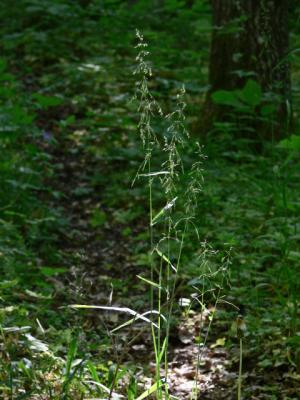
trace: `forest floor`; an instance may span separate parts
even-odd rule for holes
[[[122,93],[111,96],[107,93],[106,102],[97,104],[101,109],[98,133],[90,133],[88,124],[80,122],[81,127],[69,127],[62,136],[60,129],[56,129],[56,120],[42,114],[41,127],[45,118],[53,124],[47,128],[52,138],[42,145],[51,155],[55,173],[50,185],[60,195],[50,206],[59,210],[68,222],[68,228],[58,242],[65,263],[71,272],[64,279],[52,278],[60,304],[65,304],[65,293],[69,291],[69,300],[81,304],[129,306],[142,310],[149,300],[147,291],[141,286],[137,277],[146,262],[144,256],[147,233],[147,216],[143,204],[143,187],[131,188],[131,181],[142,155],[137,148],[134,113],[124,98],[129,99],[128,93],[124,94],[124,75],[120,82],[114,81],[114,91]],[[216,243],[219,249],[226,242],[239,249],[233,259],[232,286],[225,291],[225,299],[243,309],[250,330],[245,339],[243,389],[246,399],[296,399],[298,394],[298,377],[295,361],[281,340],[282,330],[277,321],[291,306],[289,302],[275,297],[276,285],[287,291],[287,278],[273,281],[272,260],[276,257],[272,249],[277,248],[276,241],[287,241],[290,234],[297,243],[296,215],[292,206],[287,217],[283,196],[285,185],[281,177],[272,177],[272,157],[241,151],[226,151],[216,160],[211,160],[220,148],[210,148],[210,157],[205,163],[205,185],[202,208],[206,213],[201,230],[206,240]],[[193,388],[198,354],[201,353],[198,383],[202,399],[236,399],[239,345],[231,331],[236,315],[235,308],[220,306],[216,313],[213,302],[208,302],[204,316],[199,310],[177,313],[178,320],[171,333],[171,351],[169,374],[171,393],[181,399],[188,399]],[[149,385],[149,377],[155,370],[151,338],[138,323],[134,330],[126,329],[108,346],[115,354],[109,358],[115,363],[121,358],[122,364],[134,365],[140,384]],[[82,314],[77,322],[79,329],[94,331],[93,340],[85,332],[85,347],[120,323],[124,320],[118,316],[91,310]],[[297,204],[298,171],[290,163],[288,187],[290,204]],[[197,337],[206,335],[211,315],[215,320],[204,346],[196,345]],[[289,247],[287,255],[283,252],[279,258],[298,257]],[[107,127],[103,113],[113,117],[112,126]],[[126,345],[134,331],[138,335],[130,347]],[[182,297],[190,291],[184,285],[177,295]],[[118,136],[112,144],[106,139],[109,133]],[[124,117],[129,135],[122,135]],[[244,270],[239,269],[250,263]],[[112,92],[108,84],[107,92]],[[275,308],[269,310],[267,304]]]
[[[88,399],[103,394],[91,380],[111,387],[116,365],[121,364],[115,389],[130,400],[139,395],[154,373],[152,342],[149,333],[140,322],[112,336],[111,330],[125,321],[122,315],[90,309],[76,310],[68,308],[71,304],[127,306],[142,313],[149,308],[149,291],[136,276],[147,270],[149,246],[147,196],[144,182],[131,183],[144,156],[137,130],[138,112],[131,100],[135,87],[135,26],[149,23],[144,32],[151,42],[153,73],[149,88],[169,113],[172,109],[176,95],[184,83],[186,87],[187,126],[191,132],[191,149],[198,138],[199,111],[207,88],[208,31],[198,30],[187,45],[182,38],[196,23],[207,28],[207,14],[171,14],[165,27],[158,27],[156,17],[146,22],[144,16],[109,8],[101,16],[101,29],[94,19],[98,9],[81,9],[72,5],[55,8],[51,2],[24,10],[27,2],[20,1],[17,11],[7,7],[5,19],[13,22],[4,28],[5,43],[0,74],[8,89],[1,94],[2,108],[12,122],[8,130],[12,144],[4,142],[0,160],[5,183],[1,191],[0,249],[4,280],[0,285],[1,312],[0,385],[4,399]],[[220,259],[233,247],[229,272],[218,307],[212,295],[207,297],[203,310],[197,305],[188,311],[177,303],[194,295],[195,282],[202,284],[197,261],[199,254],[198,244],[190,243],[176,291],[176,304],[170,337],[169,376],[171,392],[182,400],[189,398],[198,361],[200,398],[214,400],[237,399],[237,373],[239,366],[239,343],[233,328],[239,308],[248,327],[243,342],[243,399],[299,400],[300,365],[299,284],[300,203],[299,199],[300,183],[299,152],[268,145],[261,154],[250,150],[245,140],[232,140],[232,131],[209,136],[203,150],[207,158],[203,162],[204,184],[195,218],[201,242],[209,243],[220,254],[211,268],[217,272]],[[197,161],[188,146],[185,154],[188,164]],[[157,204],[164,203],[160,191],[153,195]],[[35,23],[23,26],[23,14]],[[207,288],[220,287],[218,278]],[[10,135],[17,125],[19,135]],[[114,11],[116,19],[112,25],[111,15]],[[128,386],[135,396],[129,397]],[[295,101],[295,116],[299,112]]]
[[[69,229],[61,240],[61,250],[68,261],[73,260],[68,267],[72,272],[66,282],[55,280],[57,293],[66,290],[65,286],[74,278],[72,285],[76,300],[83,304],[107,304],[112,302],[116,306],[128,306],[137,300],[146,302],[144,290],[139,287],[137,277],[141,269],[132,260],[132,242],[128,236],[124,234],[124,229],[131,229],[136,236],[145,229],[144,220],[139,225],[126,223],[126,227],[119,221],[114,221],[113,209],[105,208],[105,225],[102,218],[99,225],[91,223],[92,210],[99,210],[99,205],[104,203],[100,191],[90,186],[90,179],[96,166],[101,169],[101,174],[106,172],[91,155],[84,152],[84,146],[75,151],[83,132],[79,133],[75,147],[72,138],[55,138],[56,144],[52,159],[59,167],[51,186],[61,193],[63,200],[59,200],[53,207],[62,208],[64,217],[69,221]],[[214,314],[215,307],[211,305],[203,312],[190,310],[188,314],[183,312],[171,335],[171,354],[168,375],[170,393],[182,400],[189,399],[195,385],[196,365],[200,365],[197,382],[202,399],[227,399],[237,397],[232,393],[237,379],[236,369],[228,350],[224,349],[225,341],[221,331],[214,332],[207,342],[200,346],[194,342],[200,331],[206,336],[209,323],[209,316]],[[140,323],[134,328],[122,330],[119,350],[123,364],[130,363],[140,370],[138,374],[140,387],[152,385],[150,376],[155,372],[154,353],[150,332],[144,330]],[[96,311],[84,316],[83,327],[98,330],[100,324],[104,324],[107,329],[119,323],[118,316],[99,317]],[[126,342],[131,340],[131,336],[137,336],[128,347]],[[118,169],[118,163],[113,161],[114,169]]]

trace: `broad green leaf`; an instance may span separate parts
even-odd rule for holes
[[[278,147],[282,149],[296,151],[300,151],[300,136],[296,135],[291,135],[289,138],[281,140],[278,145]]]
[[[215,92],[211,96],[214,103],[221,105],[232,106],[230,107],[239,108],[244,107],[243,103],[241,102],[234,91],[220,90]]]
[[[243,100],[249,105],[253,107],[255,107],[261,103],[262,97],[262,90],[260,84],[255,81],[251,79],[249,79],[246,83],[242,91]]]
[[[54,96],[48,96],[37,93],[34,93],[32,96],[42,108],[47,108],[56,106],[61,105],[63,101],[62,100],[61,98]]]
[[[16,279],[12,280],[9,280],[11,281],[5,280],[4,279],[1,283],[0,281],[0,289],[4,289],[11,288],[17,285],[18,284],[18,280]]]
[[[276,109],[275,105],[271,104],[267,104],[267,105],[262,106],[260,110],[261,115],[264,117],[266,117],[272,115],[276,110]]]
[[[46,276],[49,277],[66,272],[68,270],[65,268],[56,268],[46,267],[42,267],[41,269],[41,273]]]

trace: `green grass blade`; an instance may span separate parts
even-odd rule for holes
[[[88,361],[86,364],[89,371],[94,381],[100,384],[101,384],[101,383],[98,376],[97,371],[94,365],[91,361]]]
[[[137,320],[139,318],[133,318],[122,324],[110,331],[112,333],[114,333],[119,330],[129,325]],[[159,312],[155,310],[151,310],[153,311],[148,311],[140,315],[144,316],[150,314],[159,314]],[[166,317],[164,315],[160,314],[160,316],[166,323]],[[157,325],[152,322],[152,325],[157,327]]]
[[[136,400],[142,400],[146,398],[157,391],[158,390],[164,385],[165,385],[165,382],[161,380],[158,382],[157,382],[154,384],[148,389],[139,396]]]
[[[167,337],[165,337],[161,351],[159,355],[158,361],[159,363],[160,364],[166,350],[167,341]]]
[[[71,341],[67,356],[66,370],[65,375],[66,379],[67,379],[70,373],[72,365],[72,363],[75,358],[77,351],[77,338],[75,338]]]
[[[159,289],[162,289],[162,287],[158,284],[141,276],[139,275],[137,275],[138,278],[146,283],[155,287]]]
[[[159,256],[166,262],[167,262],[174,271],[174,272],[178,272],[177,271],[175,267],[171,262],[169,258],[159,250],[157,249],[159,248],[156,248],[154,249]]]
[[[164,208],[160,210],[158,214],[155,215],[151,222],[151,226],[155,225],[162,216],[175,205],[177,198],[176,196],[175,198],[170,201]]]
[[[129,308],[125,307],[106,306],[86,305],[72,304],[74,305],[69,305],[69,308],[80,309],[96,309],[109,311],[113,311],[127,313],[131,315],[133,315],[135,320],[140,319],[141,319],[146,322],[157,328],[158,328],[157,324],[154,323],[150,320],[143,315],[145,314],[141,314]]]

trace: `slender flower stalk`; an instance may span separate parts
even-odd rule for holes
[[[168,353],[171,320],[175,302],[176,288],[182,267],[183,255],[187,238],[191,239],[193,231],[198,242],[199,236],[194,220],[196,216],[197,205],[203,182],[202,167],[203,155],[200,145],[196,153],[196,161],[190,166],[185,164],[182,154],[186,151],[189,135],[186,128],[185,113],[186,104],[184,100],[185,92],[184,86],[177,95],[175,110],[165,115],[150,91],[149,86],[152,76],[152,71],[148,59],[149,55],[148,46],[140,32],[137,31],[137,43],[138,54],[136,58],[137,64],[134,74],[139,77],[134,97],[138,104],[139,119],[138,129],[143,147],[145,151],[145,156],[134,180],[140,177],[147,177],[148,185],[149,221],[150,249],[149,254],[150,278],[141,278],[150,285],[150,299],[152,316],[158,315],[156,321],[151,324],[151,329],[156,365],[155,383],[156,387],[156,400],[170,399],[167,381],[169,372]],[[156,183],[160,184],[166,202],[159,212],[155,211],[157,207],[153,194]],[[158,172],[151,169],[157,164],[153,157],[157,154],[164,159]],[[162,133],[153,126],[157,126],[158,119],[162,126],[167,126]],[[161,365],[164,369],[164,379],[161,378]],[[174,250],[174,242],[179,244]],[[203,265],[199,263],[200,271]],[[157,266],[157,257],[159,262]]]

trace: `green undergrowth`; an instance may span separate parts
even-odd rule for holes
[[[151,91],[168,111],[173,110],[178,90],[184,81],[186,87],[187,125],[193,132],[182,157],[186,166],[195,163],[195,151],[198,132],[194,130],[206,88],[210,25],[207,2],[198,1],[191,9],[176,1],[165,1],[163,6],[155,5],[155,14],[149,1],[140,1],[128,8],[126,2],[86,2],[21,0],[17,5],[9,3],[0,11],[3,20],[0,71],[1,88],[0,189],[0,333],[1,337],[0,388],[6,399],[17,393],[20,398],[37,398],[42,392],[47,398],[81,398],[104,395],[116,382],[128,387],[127,397],[133,399],[139,391],[135,377],[141,371],[139,363],[123,364],[115,377],[117,358],[112,349],[124,344],[126,338],[112,344],[107,334],[108,328],[122,322],[110,316],[103,320],[92,313],[75,312],[64,307],[73,302],[96,301],[108,302],[111,295],[116,303],[141,310],[150,299],[136,277],[148,264],[148,217],[146,209],[145,183],[139,178],[132,189],[130,185],[144,157],[136,132],[138,118],[135,105],[130,100],[134,91],[134,29],[140,27],[150,44],[154,75],[150,82]],[[259,383],[275,399],[280,397],[284,379],[291,387],[299,380],[300,366],[299,286],[300,236],[299,214],[300,210],[299,139],[296,127],[292,140],[273,147],[266,144],[263,153],[257,154],[241,140],[231,140],[229,130],[217,137],[212,134],[203,149],[206,157],[203,161],[204,184],[198,200],[195,222],[203,242],[212,243],[220,254],[209,267],[217,269],[221,257],[232,248],[230,276],[223,303],[215,317],[216,323],[210,339],[226,338],[222,345],[230,351],[235,372],[238,359],[237,342],[230,328],[238,313],[232,303],[243,312],[247,327],[244,343],[245,394],[250,393],[254,375],[261,377]],[[195,260],[196,245],[187,239],[187,252],[183,258],[175,299],[190,297],[196,285],[209,283],[194,279],[198,266]],[[85,229],[93,234],[91,241],[109,250],[96,257],[97,270],[89,254],[81,254],[74,238],[84,235]],[[89,297],[89,284],[84,284],[84,273],[94,272],[99,278],[93,291],[99,296]],[[295,117],[299,109],[298,64],[296,59],[293,73],[294,81]],[[158,212],[166,200],[154,182],[153,199]],[[153,168],[160,168],[162,160],[158,157],[153,162]],[[155,128],[160,135],[166,125],[158,123]],[[62,183],[61,175],[68,167],[69,174]],[[296,30],[292,37],[295,44],[300,41]],[[179,317],[182,310],[176,306],[175,315]],[[77,218],[82,222],[80,229],[74,222]],[[207,307],[213,304],[208,296]]]

